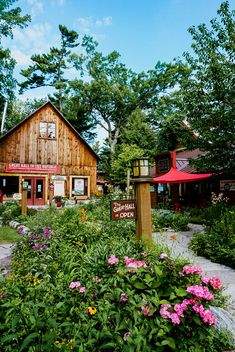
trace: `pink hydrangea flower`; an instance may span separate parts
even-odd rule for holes
[[[202,277],[201,280],[204,284],[208,285],[210,281],[210,277],[206,275]]]
[[[75,282],[71,282],[69,286],[69,288],[76,288],[80,286],[81,285],[79,281]]]
[[[216,318],[211,311],[207,310],[204,310],[200,315],[204,323],[211,325],[216,325],[217,321]]]
[[[183,272],[187,274],[200,274],[202,273],[202,269],[198,266],[191,266],[187,265],[183,267]]]
[[[200,317],[202,313],[203,315],[204,309],[203,305],[199,305],[199,306],[196,304],[195,303],[192,307],[193,309],[196,313],[200,314]]]
[[[198,285],[194,285],[187,288],[187,292],[191,293],[192,294],[198,298],[201,299],[205,299],[209,301],[214,299],[214,298],[213,294],[209,292],[208,288],[203,286]]]
[[[80,293],[85,293],[86,289],[85,287],[81,287],[79,290]]]
[[[178,314],[176,313],[171,313],[170,312],[169,317],[171,320],[173,324],[179,325],[180,324],[180,320]]]
[[[124,258],[126,267],[137,268],[141,267],[146,268],[147,266],[147,264],[142,260],[138,260],[138,261],[133,258],[129,258],[125,256]]]
[[[211,286],[215,289],[219,289],[222,288],[222,283],[219,277],[215,276],[213,276],[211,277],[209,282]]]
[[[165,253],[161,253],[159,257],[160,259],[164,259],[168,257],[169,256]]]
[[[163,304],[165,305],[161,305],[160,311],[160,315],[164,318],[168,318],[169,316],[169,314],[168,309],[172,306],[169,304]]]
[[[114,265],[119,263],[119,259],[114,255],[110,255],[112,256],[108,259],[108,264],[113,265]]]

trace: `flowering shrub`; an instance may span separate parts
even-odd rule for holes
[[[121,221],[114,230],[104,213],[104,223],[97,219],[98,209],[90,211],[86,207],[82,213],[77,209],[67,211],[63,209],[56,219],[52,213],[51,227],[45,220],[39,228],[30,223],[30,234],[24,234],[16,248],[12,265],[13,273],[0,281],[0,351],[46,351],[71,350],[85,352],[115,351],[119,352],[186,351],[219,352],[230,347],[229,336],[215,331],[216,321],[210,310],[210,306],[220,304],[222,287],[219,278],[202,276],[200,268],[192,266],[184,261],[174,260],[159,248],[152,246],[148,247],[142,243],[137,243],[131,230],[132,226]],[[34,244],[48,245],[46,249],[34,250]],[[88,216],[88,221],[81,221],[81,216]]]

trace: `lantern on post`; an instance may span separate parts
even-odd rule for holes
[[[150,175],[149,159],[147,158],[138,158],[133,160],[133,177],[136,178],[148,178]]]
[[[136,234],[137,240],[141,240],[143,238],[150,240],[152,239],[152,221],[151,208],[150,185],[151,180],[150,175],[149,158],[137,158],[133,160],[133,178],[130,180],[134,183],[135,189],[135,193],[137,209],[136,210]]]

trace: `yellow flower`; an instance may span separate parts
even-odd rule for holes
[[[96,314],[97,311],[95,307],[88,307],[88,310],[89,314],[93,315]]]
[[[73,339],[69,339],[71,340],[68,340],[67,344],[66,344],[68,348],[72,350],[74,345],[73,343]]]
[[[37,277],[35,277],[34,280],[34,286],[38,285],[39,283],[40,285],[40,279]]]

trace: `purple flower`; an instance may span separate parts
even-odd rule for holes
[[[85,287],[81,287],[79,290],[80,293],[85,293],[86,289]]]
[[[51,236],[51,232],[50,228],[46,227],[43,232],[44,235],[50,237]]]

